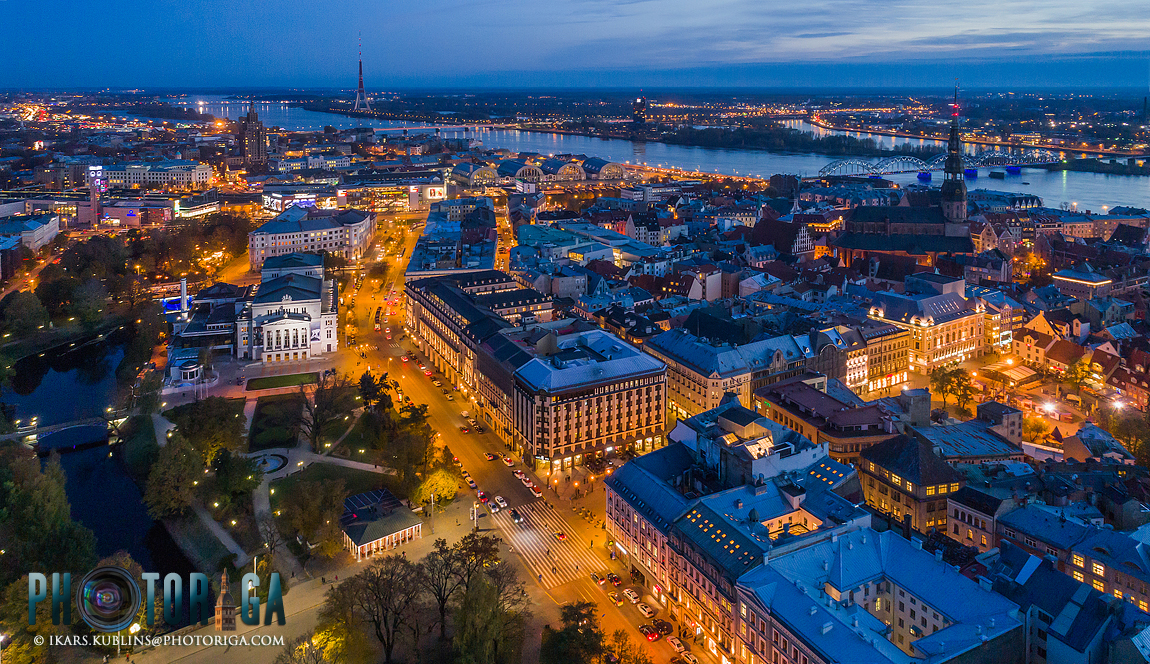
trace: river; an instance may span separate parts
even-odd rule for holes
[[[779,172],[811,177],[837,157],[821,154],[772,152],[760,150],[703,148],[659,143],[513,130],[489,129],[469,132],[482,140],[485,147],[546,154],[583,154],[625,163],[671,167],[704,172],[765,177]],[[1035,194],[1048,206],[1075,205],[1081,210],[1104,211],[1108,208],[1121,205],[1150,208],[1150,177],[1113,175],[1027,168],[1016,175],[1007,174],[1005,180],[989,179],[989,169],[980,169],[978,178],[969,182],[967,187]],[[384,121],[365,121],[340,115],[310,111],[280,103],[256,102],[255,109],[266,125],[295,130],[320,130],[326,125],[342,128],[369,126],[379,129],[424,128],[428,126]],[[237,118],[247,112],[247,103],[227,100],[219,96],[201,96],[171,101],[193,106],[219,117]],[[918,145],[933,145],[943,152],[945,145],[940,142],[867,134],[886,147],[903,142]],[[815,133],[829,132],[802,121],[790,121],[787,126]],[[916,183],[916,173],[886,176],[901,185]],[[462,135],[462,130],[444,127],[444,135]]]
[[[107,439],[106,427],[100,425],[68,429],[41,437],[40,446],[61,450],[60,460],[67,477],[66,489],[73,517],[96,534],[98,556],[103,558],[119,550],[126,550],[145,570],[186,575],[194,570],[163,526],[149,517],[140,490],[125,470],[119,456],[105,445],[74,451],[70,448]],[[71,352],[52,351],[22,359],[15,364],[10,393],[4,394],[4,400],[16,406],[16,418],[26,421],[37,415],[42,426],[97,416],[113,402],[117,385],[115,370],[123,356],[123,348],[113,340],[85,346]]]

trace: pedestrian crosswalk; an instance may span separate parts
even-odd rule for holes
[[[572,532],[569,527],[545,501],[539,500],[514,508],[523,518],[522,522],[516,523],[512,520],[509,508],[493,515],[493,520],[503,533],[503,538],[516,554],[520,555],[537,580],[542,577],[541,584],[547,590],[587,576],[592,572],[602,572],[603,565],[591,549],[591,544],[582,537]],[[566,534],[566,541],[559,541],[555,536],[556,531]]]

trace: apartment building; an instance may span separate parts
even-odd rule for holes
[[[912,335],[908,330],[893,324],[869,321],[858,329],[866,344],[866,379],[864,384],[858,386],[860,392],[876,392],[891,389],[906,382],[908,378],[909,360],[909,350]]]
[[[779,554],[869,526],[870,514],[834,492],[841,474],[852,475],[849,469],[824,457],[806,469],[772,478],[759,477],[752,483],[722,490],[694,471],[698,461],[683,445],[673,444],[629,462],[607,478],[607,534],[616,552],[632,569],[632,575],[656,601],[657,608],[665,611],[693,634],[715,661],[734,662],[739,656],[739,579]]]
[[[831,536],[813,545],[769,556],[770,561],[741,576],[738,583],[738,661],[748,664],[828,664],[840,662],[944,662],[1022,664],[1025,660],[1024,626],[1016,604],[969,579],[941,560],[941,552],[933,555],[922,550],[920,540],[907,541],[893,531],[878,533],[868,528]]]
[[[737,346],[713,344],[678,327],[656,336],[644,343],[643,350],[666,364],[668,389],[667,406],[678,417],[694,416],[717,407],[727,392],[734,392],[744,405],[750,405],[752,393],[761,386],[802,373],[808,359],[791,336],[782,336]]]
[[[1150,546],[1128,534],[1104,528],[1091,528],[1085,536],[1071,547],[1070,558],[1064,570],[1078,581],[1086,583],[1099,592],[1109,594],[1118,599],[1136,604],[1141,611],[1150,613]]]
[[[312,207],[291,206],[275,217],[249,233],[249,258],[251,271],[258,271],[268,258],[294,253],[329,253],[353,262],[363,257],[371,243],[376,229],[375,213],[358,210],[322,210]]]
[[[842,463],[855,463],[861,451],[871,446],[898,436],[890,414],[884,405],[877,403],[861,405],[844,401],[827,392],[831,381],[819,374],[807,373],[755,390],[753,410],[797,432],[818,444],[827,445],[831,457]],[[838,393],[846,396],[845,390]]]
[[[948,496],[958,491],[965,482],[962,475],[934,452],[930,445],[923,441],[906,436],[899,436],[864,449],[860,454],[859,472],[867,504],[897,521],[908,524],[911,529],[924,533],[936,529],[946,532]]]

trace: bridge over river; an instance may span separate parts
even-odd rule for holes
[[[856,157],[840,159],[830,162],[819,171],[819,176],[838,175],[884,175],[913,172],[929,172],[943,169],[948,154],[942,153],[926,161],[907,155],[894,156],[875,161],[870,161]],[[1064,159],[1059,153],[1048,150],[1037,149],[1012,151],[996,150],[987,150],[971,155],[962,155],[964,167],[969,169],[1037,165],[1055,163]]]

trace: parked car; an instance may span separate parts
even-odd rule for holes
[[[509,456],[505,456],[502,460],[505,466],[512,467],[514,466],[514,461]]]
[[[657,641],[660,637],[659,633],[650,626],[645,624],[638,627],[639,631],[646,637],[649,642]]]
[[[673,630],[672,626],[669,622],[660,619],[656,619],[652,623],[656,630],[658,630],[661,634],[666,635],[670,634]]]
[[[496,495],[494,499],[495,502],[500,505],[500,507],[506,508],[508,505],[507,501],[501,496]]]
[[[512,472],[514,476],[520,479],[524,479],[525,475],[522,470],[516,469]]]
[[[647,604],[643,603],[639,603],[637,606],[638,611],[646,618],[650,618],[655,615],[655,611],[648,606]]]
[[[616,592],[609,592],[608,595],[609,599],[617,606],[621,606],[623,603],[622,597]]]
[[[488,452],[484,452],[484,454],[485,458],[489,461],[495,460],[499,456],[495,454]]]
[[[477,497],[480,502],[487,503],[489,502],[489,498],[486,493],[481,490],[477,492]]]
[[[633,604],[637,604],[640,599],[639,595],[634,591],[628,588],[623,590],[623,595]]]
[[[667,642],[677,653],[681,653],[685,651],[685,647],[681,641],[677,637],[671,636],[667,638]]]
[[[605,579],[596,573],[592,572],[590,575],[591,580],[596,584],[601,585],[605,583]]]
[[[684,652],[680,654],[682,658],[687,664],[701,664],[696,656],[689,652]]]
[[[608,580],[616,587],[620,586],[621,582],[620,578],[617,574],[613,573],[609,573],[607,576]]]
[[[542,497],[542,490],[537,486],[533,485],[528,487],[530,492],[537,497]]]
[[[475,489],[477,488],[477,484],[476,483],[472,478],[468,477],[466,481],[468,485],[471,489]]]

